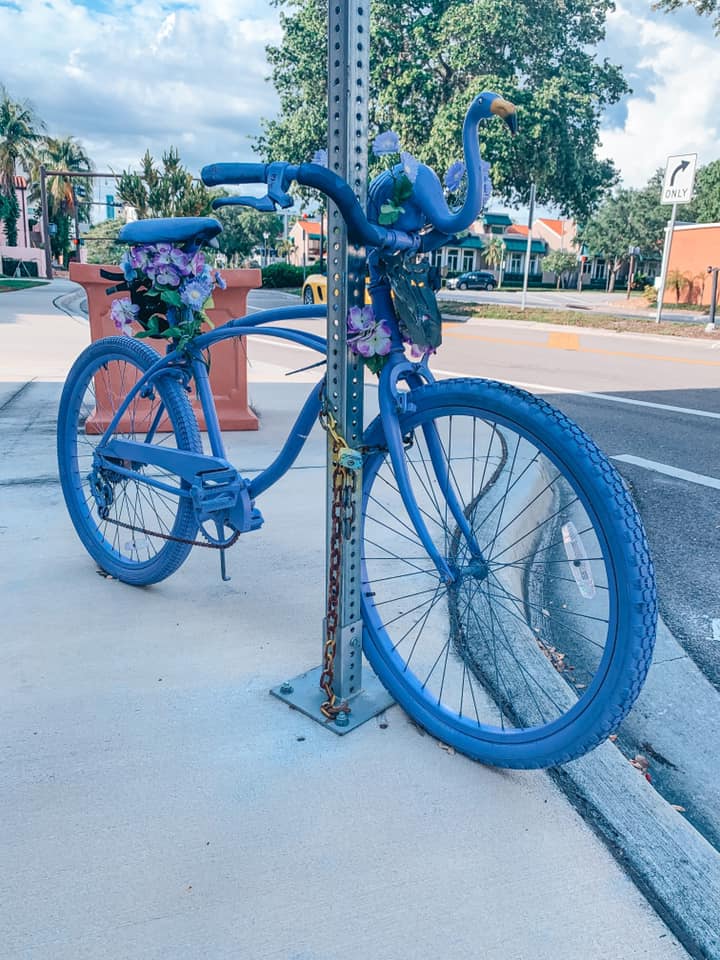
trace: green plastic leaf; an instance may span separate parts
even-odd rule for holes
[[[394,198],[398,203],[410,197],[413,191],[413,185],[407,176],[403,174],[396,183],[394,193]]]
[[[179,307],[183,304],[182,303],[179,293],[175,290],[163,290],[161,294],[161,299],[168,304]]]

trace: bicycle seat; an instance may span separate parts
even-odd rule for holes
[[[127,224],[121,228],[118,238],[121,242],[132,245],[139,244],[170,243],[177,244],[191,242],[198,244],[207,243],[222,231],[222,224],[213,217],[180,217],[178,218],[162,218],[138,220]]]

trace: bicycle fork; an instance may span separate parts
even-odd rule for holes
[[[411,483],[399,417],[401,411],[412,412],[412,389],[405,395],[397,391],[397,382],[402,376],[411,388],[423,384],[417,364],[400,361],[389,365],[382,371],[379,395],[380,413],[389,455],[402,499],[417,535],[431,558],[442,581],[449,585],[457,581],[465,571],[454,570],[434,543],[417,502]],[[488,568],[480,546],[452,483],[452,467],[435,424],[431,422],[422,427],[433,471],[450,513],[467,545],[469,558],[466,571],[478,580],[487,577]]]

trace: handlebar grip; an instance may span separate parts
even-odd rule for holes
[[[206,186],[216,186],[224,184],[237,184],[266,183],[268,165],[255,163],[215,163],[203,167],[201,174],[201,179]]]

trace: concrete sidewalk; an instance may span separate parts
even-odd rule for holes
[[[324,437],[315,432],[291,474],[261,499],[265,528],[244,538],[228,557],[232,582],[221,583],[215,554],[197,549],[173,578],[152,588],[134,589],[99,575],[70,526],[56,477],[53,415],[64,375],[88,330],[40,300],[37,290],[0,296],[0,580],[3,603],[0,686],[3,827],[0,931],[4,960],[185,960],[258,957],[291,960],[462,960],[479,957],[501,960],[676,958],[688,955],[545,773],[495,771],[448,752],[416,729],[398,707],[341,739],[267,695],[269,687],[319,663],[323,599]],[[262,417],[260,432],[231,436],[233,460],[247,472],[268,462],[308,386],[284,379],[284,369],[266,363],[253,366],[252,402]]]

